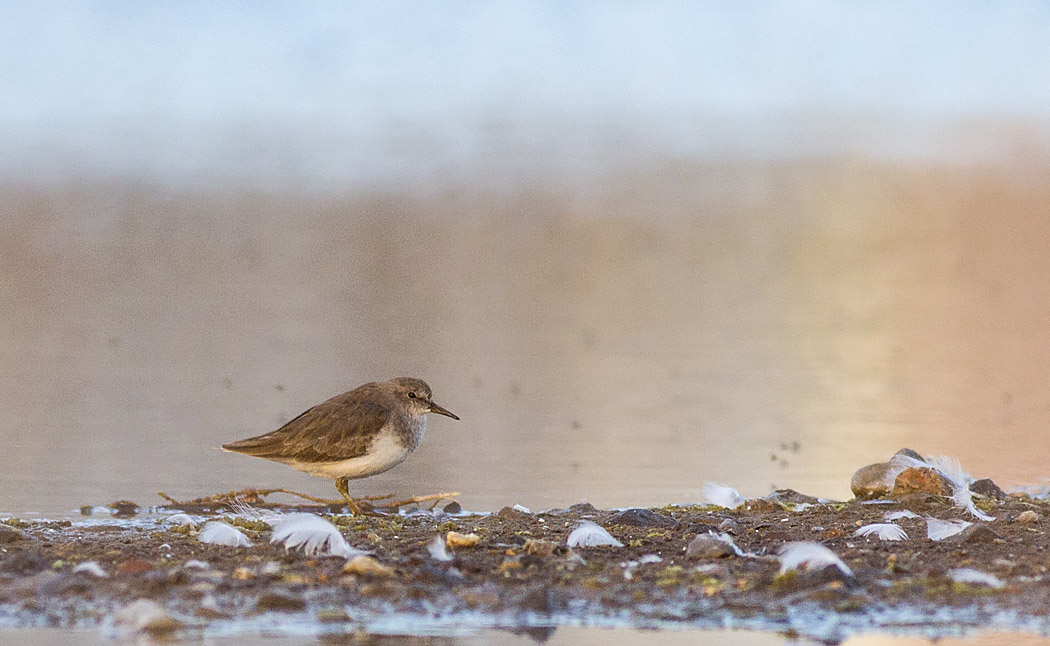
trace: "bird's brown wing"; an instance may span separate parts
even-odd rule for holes
[[[229,443],[222,446],[225,450],[278,461],[294,460],[301,462],[329,462],[350,459],[364,455],[371,441],[382,426],[386,424],[390,416],[389,408],[370,400],[354,397],[352,391],[322,403],[304,412],[275,431],[259,436]]]

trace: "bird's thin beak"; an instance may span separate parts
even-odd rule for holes
[[[447,416],[457,420],[461,419],[458,416],[449,411],[435,403],[431,402],[428,412],[435,413]]]

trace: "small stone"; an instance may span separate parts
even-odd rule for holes
[[[256,612],[296,612],[304,610],[306,606],[305,601],[300,597],[282,593],[268,593],[260,596],[255,605]]]
[[[453,549],[463,547],[475,547],[479,541],[479,537],[476,533],[467,534],[463,534],[453,531],[449,531],[446,536],[446,547]]]
[[[443,507],[443,512],[447,514],[457,514],[462,512],[462,507],[458,501],[452,501]]]
[[[648,509],[636,508],[632,508],[616,513],[606,521],[606,524],[616,524],[643,527],[666,526],[672,526],[677,523],[674,519],[664,515],[658,514]]]
[[[524,548],[527,554],[541,558],[549,558],[559,546],[556,542],[540,539],[530,539],[525,542]]]
[[[590,503],[584,502],[582,503],[577,503],[569,507],[570,512],[582,515],[589,514],[595,514],[599,511]]]
[[[686,547],[686,557],[696,559],[711,559],[720,558],[733,555],[734,552],[729,544],[710,533],[704,533],[696,536]]]
[[[851,479],[851,489],[857,499],[872,499],[885,497],[889,494],[893,485],[889,482],[890,466],[886,463],[878,463],[862,467],[855,472]]]
[[[502,520],[508,520],[519,521],[524,520],[529,516],[524,512],[509,506],[505,506],[498,511],[496,517]]]
[[[983,496],[1000,500],[1005,500],[1009,498],[1006,492],[997,485],[989,478],[985,478],[977,480],[970,484],[970,490],[974,493]]]
[[[944,539],[944,543],[986,544],[991,543],[1002,538],[994,531],[983,524],[973,524],[957,534]]]
[[[1023,523],[1031,523],[1041,521],[1041,515],[1032,510],[1026,510],[1017,515],[1014,519],[1014,522]]]
[[[733,533],[738,529],[739,525],[737,521],[732,518],[727,517],[720,522],[718,526],[719,531],[729,533]]]
[[[23,541],[26,537],[25,533],[18,529],[9,525],[0,523],[0,544],[5,544]]]
[[[766,500],[786,504],[816,504],[820,500],[816,497],[806,495],[791,489],[779,489],[763,497]]]
[[[911,449],[907,448],[903,448],[894,455],[901,455],[909,457],[921,461],[925,461],[925,459],[922,455],[915,451]]]
[[[896,478],[892,492],[894,498],[916,493],[947,497],[951,497],[954,487],[951,481],[935,469],[926,467],[904,469]]]
[[[84,505],[79,508],[79,513],[83,516],[92,516],[94,508],[90,505]]]
[[[372,578],[391,578],[395,577],[395,571],[387,566],[381,564],[371,556],[361,555],[355,557],[346,563],[341,571],[345,574],[350,574]]]

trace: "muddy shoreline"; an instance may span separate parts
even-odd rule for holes
[[[181,526],[164,519],[180,510],[160,507],[124,520],[96,514],[82,520],[26,522],[11,518],[4,521],[0,537],[0,629],[43,626],[182,634],[274,630],[321,634],[455,632],[485,628],[547,631],[562,624],[646,627],[753,628],[828,640],[873,630],[915,632],[931,636],[987,628],[1050,632],[1050,552],[1046,550],[1050,503],[1023,495],[982,501],[981,508],[996,520],[974,524],[980,529],[937,541],[928,538],[925,517],[956,519],[961,511],[935,496],[914,495],[901,500],[841,503],[818,501],[790,492],[781,492],[732,510],[708,505],[601,511],[585,503],[535,514],[512,506],[487,515],[436,509],[357,517],[328,515],[352,546],[369,551],[378,569],[349,569],[343,557],[313,557],[269,542],[270,527],[225,509],[189,509],[197,525]],[[791,541],[816,541],[835,552],[852,571],[848,577],[835,568],[782,572],[776,550]],[[221,516],[250,536],[252,547],[209,546],[198,539],[200,523]],[[854,536],[856,529],[902,509],[920,516],[897,521],[908,537],[894,542]],[[585,519],[601,525],[624,546],[567,547],[566,538]],[[477,535],[476,546],[452,548],[449,561],[435,560],[427,545],[451,532]],[[992,575],[1001,585],[957,581],[951,572],[967,567]],[[713,532],[728,535],[744,555],[693,540]]]

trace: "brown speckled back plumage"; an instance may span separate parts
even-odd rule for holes
[[[275,431],[255,437],[229,443],[221,447],[226,450],[277,461],[294,461],[310,463],[320,463],[347,460],[365,455],[373,438],[395,413],[396,401],[373,382],[336,396],[304,412]]]

